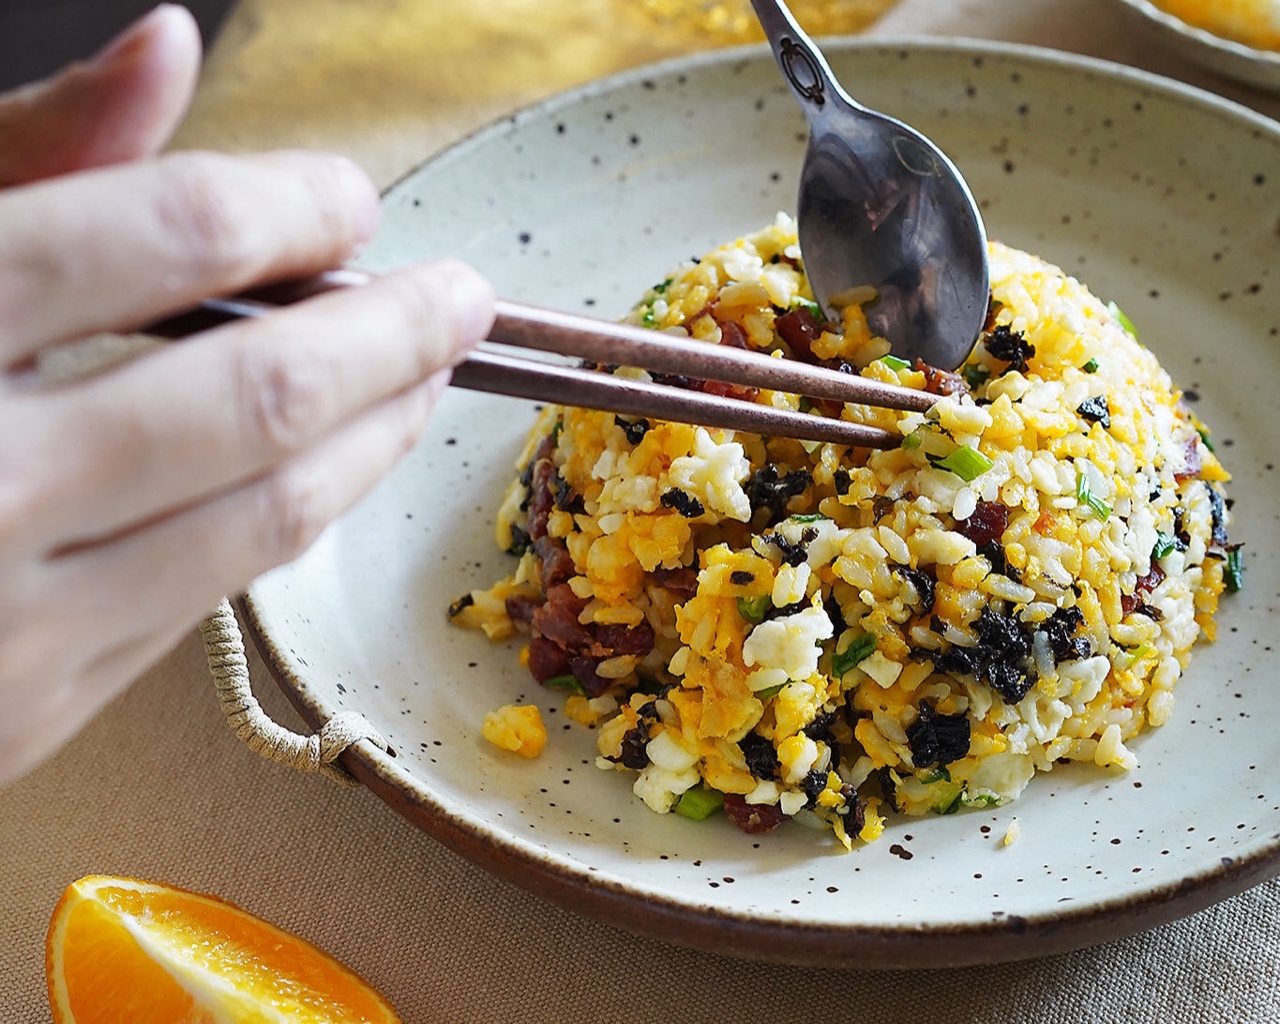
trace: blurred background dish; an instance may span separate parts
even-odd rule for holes
[[[1270,0],[1162,0],[1159,6],[1147,0],[1118,0],[1118,6],[1130,12],[1133,22],[1189,60],[1217,73],[1260,88],[1280,92],[1280,51],[1274,48],[1280,41],[1280,6]]]
[[[640,10],[662,28],[701,37],[707,45],[724,45],[764,39],[749,0],[641,0]],[[865,29],[896,4],[898,0],[790,0],[789,7],[804,29],[812,35],[852,34]]]

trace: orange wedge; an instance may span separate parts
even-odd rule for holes
[[[46,967],[54,1024],[313,1024],[400,1024],[392,1007],[360,977],[311,944],[220,899],[172,887],[117,877],[89,876],[70,884],[55,908],[46,941]]]

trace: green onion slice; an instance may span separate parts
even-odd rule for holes
[[[1226,563],[1225,579],[1227,591],[1234,593],[1240,591],[1243,586],[1243,561],[1241,548],[1237,547],[1228,551]]]
[[[699,784],[684,792],[674,807],[676,813],[690,819],[699,821],[704,820],[723,807],[724,798],[722,793],[703,784]]]
[[[1161,532],[1157,532],[1157,539],[1151,555],[1151,560],[1154,562],[1161,560],[1176,548],[1176,538]]]
[[[990,379],[991,374],[989,369],[979,364],[968,364],[961,369],[961,373],[970,390],[976,390]]]
[[[891,369],[896,370],[910,369],[911,365],[908,361],[892,355],[886,355],[881,357],[877,360]]]
[[[1091,358],[1079,368],[1083,371],[1082,372],[1090,374],[1096,373],[1099,368],[1099,361],[1095,358]]]
[[[841,678],[852,668],[871,655],[876,649],[876,636],[871,633],[865,633],[850,642],[844,651],[833,653],[831,663],[832,673],[835,678]]]
[[[794,310],[798,308],[806,310],[819,322],[825,322],[826,318],[821,306],[816,302],[800,297],[796,297],[791,301],[790,308]]]
[[[582,696],[589,696],[586,690],[573,674],[564,674],[550,677],[544,681],[542,685],[551,689],[575,693]]]
[[[1106,502],[1093,495],[1087,478],[1083,472],[1078,471],[1077,477],[1076,496],[1078,502],[1089,507],[1097,518],[1105,522],[1110,516],[1112,509]]]
[[[1113,301],[1108,303],[1107,308],[1109,312],[1113,315],[1124,329],[1137,341],[1138,336],[1138,332],[1133,322],[1119,306]]]
[[[951,472],[969,482],[991,469],[994,464],[991,460],[976,449],[969,446],[959,446],[944,458],[929,457],[930,463],[934,466]]]
[[[739,612],[743,619],[750,623],[757,624],[763,621],[765,615],[773,603],[770,595],[763,595],[755,598],[738,597],[737,602]]]

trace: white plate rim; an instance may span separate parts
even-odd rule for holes
[[[347,749],[339,759],[357,779],[391,807],[434,838],[491,873],[563,907],[646,936],[704,950],[771,962],[865,968],[908,968],[989,964],[1049,955],[1128,935],[1191,914],[1280,874],[1280,833],[1248,856],[1223,859],[1219,865],[1137,893],[1044,913],[915,928],[853,924],[843,928],[795,920],[761,920],[748,914],[701,907],[606,879],[565,863],[514,836],[498,837],[485,821],[439,803],[427,790],[415,786],[394,759],[365,740]],[[1116,80],[1169,96],[1280,139],[1280,124],[1241,104],[1193,86],[1126,65],[1044,47],[980,39],[902,36],[892,38],[836,37],[823,40],[823,46],[881,51],[932,51],[946,55],[1017,60]],[[554,95],[484,125],[405,173],[387,188],[387,195],[437,161],[459,156],[524,118],[547,115],[588,98],[670,74],[770,57],[766,46],[750,45],[674,58],[638,67]],[[318,731],[337,711],[318,699],[306,679],[289,668],[289,657],[270,635],[251,587],[237,602],[242,621],[273,678],[310,729]],[[1111,926],[1101,936],[1098,924]]]

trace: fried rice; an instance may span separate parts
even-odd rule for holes
[[[702,818],[722,811],[744,831],[766,831],[789,819],[831,830],[844,845],[877,838],[890,811],[915,815],[1002,804],[1017,797],[1036,773],[1071,760],[1119,771],[1137,764],[1130,740],[1173,714],[1175,686],[1198,639],[1212,640],[1219,594],[1239,583],[1239,550],[1227,540],[1226,472],[1214,454],[1208,432],[1122,313],[1051,264],[1000,244],[991,244],[992,311],[979,343],[957,374],[895,359],[853,305],[838,323],[827,322],[811,296],[792,220],[781,215],[773,225],[680,267],[646,293],[627,319],[658,330],[831,366],[941,395],[929,413],[909,413],[810,400],[791,394],[676,378],[668,383],[898,430],[902,446],[884,452],[750,435],[574,408],[546,407],[537,418],[497,517],[496,542],[518,560],[510,577],[454,602],[453,620],[498,640],[527,635],[520,658],[540,684],[565,692],[565,712],[597,730],[598,766],[626,776],[634,793],[656,812]],[[602,367],[601,371],[645,378],[643,371]]]

